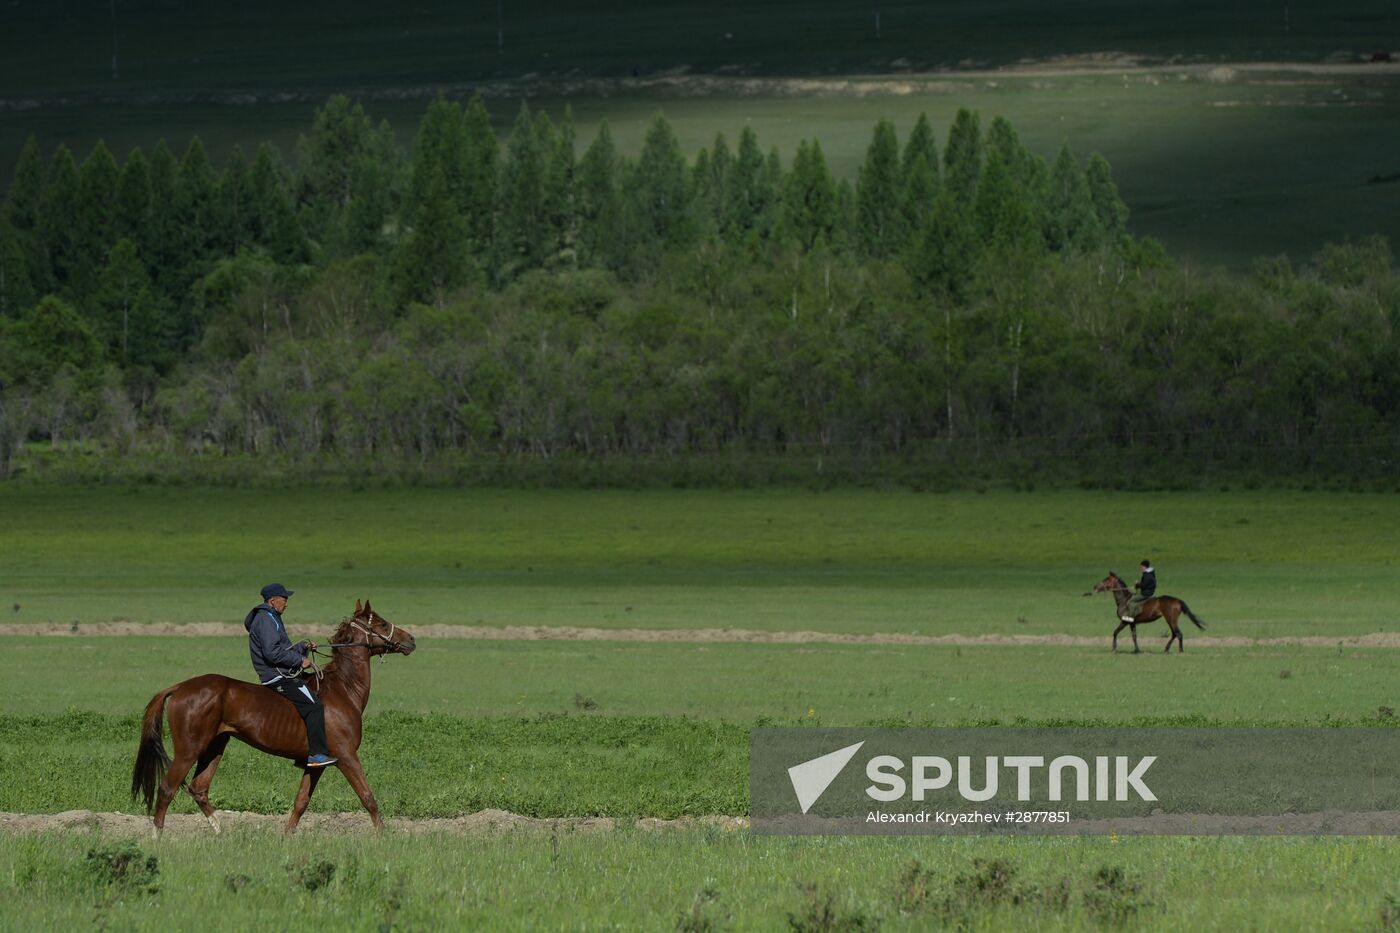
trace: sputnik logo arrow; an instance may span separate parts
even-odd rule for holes
[[[803,814],[807,813],[863,745],[863,741],[788,768],[788,773]]]

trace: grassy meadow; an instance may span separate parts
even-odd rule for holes
[[[210,489],[133,487],[0,487],[0,615],[6,622],[240,622],[264,582],[279,580],[298,592],[287,616],[293,630],[321,635],[364,597],[398,624],[561,625],[662,629],[712,627],[849,632],[1108,635],[1113,621],[1108,597],[1081,597],[1111,569],[1131,578],[1141,556],[1156,561],[1161,591],[1182,597],[1207,621],[1212,636],[1354,635],[1395,629],[1400,618],[1385,600],[1400,572],[1392,546],[1400,499],[1384,494],[1301,492],[1133,493],[1063,491],[930,494],[898,491],[677,491]]]
[[[377,664],[362,760],[390,822],[498,808],[533,816],[668,816],[747,813],[747,733],[755,724],[1346,724],[1390,727],[1395,707],[1395,650],[1289,646],[1203,647],[1188,627],[1186,655],[1162,657],[1160,631],[1143,630],[1144,655],[1110,655],[1108,604],[1079,595],[1111,567],[1128,574],[1140,556],[1153,556],[1166,589],[1186,597],[1218,635],[1364,635],[1396,624],[1380,596],[1393,589],[1396,496],[1318,492],[921,494],[904,492],[213,489],[8,486],[0,489],[0,602],[8,622],[237,621],[266,580],[279,578],[298,591],[287,618],[294,637],[322,635],[361,596],[408,629],[427,623],[575,625],[668,629],[705,626],[817,631],[1093,635],[1101,645],[974,646],[423,640],[413,656]],[[1380,838],[776,839],[710,829],[644,832],[346,837],[309,832],[288,841],[248,827],[219,836],[134,843],[94,833],[11,836],[0,850],[0,928],[189,925],[213,914],[239,925],[282,922],[289,904],[337,927],[405,927],[769,929],[837,921],[849,928],[1225,929],[1378,928],[1393,914],[1395,843]],[[240,637],[43,636],[10,635],[0,669],[0,812],[136,811],[127,795],[139,712],[156,689],[205,670],[247,676],[246,646]],[[293,767],[233,743],[212,789],[217,808],[282,813],[298,784]],[[359,809],[343,777],[327,777],[312,811]],[[182,796],[172,812],[195,812]]]

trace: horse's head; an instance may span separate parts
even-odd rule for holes
[[[1093,595],[1102,592],[1114,592],[1120,590],[1126,589],[1126,586],[1119,576],[1113,571],[1109,571],[1108,575],[1102,580],[1095,584],[1091,592],[1084,595]]]
[[[414,636],[403,628],[397,626],[373,610],[368,600],[362,604],[357,600],[354,613],[346,624],[356,636],[355,641],[364,641],[371,655],[381,655],[394,652],[407,656],[415,650],[416,644]]]

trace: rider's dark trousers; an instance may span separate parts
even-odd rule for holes
[[[300,678],[284,678],[266,686],[292,702],[303,719],[306,725],[310,755],[329,755],[326,744],[324,720],[324,707],[317,694],[311,691]]]

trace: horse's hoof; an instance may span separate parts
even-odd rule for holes
[[[152,836],[153,840],[158,842],[161,838],[162,834],[162,828],[157,826],[153,826],[152,831]]]
[[[206,816],[206,820],[217,836],[222,833],[221,825],[216,815],[211,814]]]

